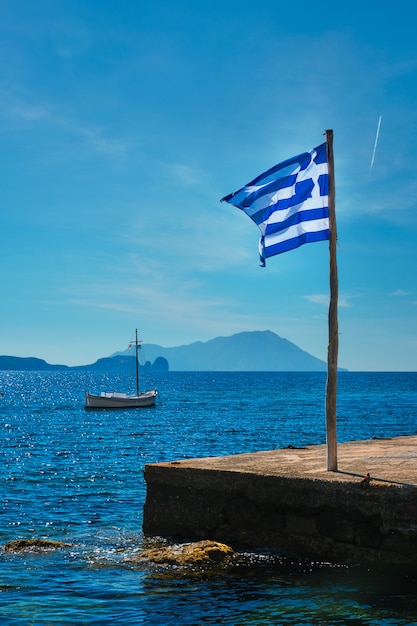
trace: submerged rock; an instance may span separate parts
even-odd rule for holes
[[[6,543],[3,547],[6,552],[16,552],[26,550],[28,549],[33,550],[48,550],[60,548],[64,547],[68,547],[71,545],[66,543],[58,541],[54,541],[34,538],[32,539],[13,540]]]
[[[182,565],[219,563],[232,556],[234,552],[230,546],[215,541],[207,540],[202,541],[187,543],[148,549],[141,554],[140,559],[151,561],[158,564],[167,564]]]

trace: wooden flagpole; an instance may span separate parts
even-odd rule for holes
[[[327,471],[337,471],[337,439],[336,416],[337,378],[338,344],[338,276],[336,254],[337,233],[335,207],[335,187],[333,141],[333,130],[326,130],[327,153],[329,184],[328,202],[329,210],[329,221],[330,237],[329,241],[330,261],[330,300],[328,318],[329,332],[328,355],[328,372],[326,390],[326,425],[327,447]]]

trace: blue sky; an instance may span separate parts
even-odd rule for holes
[[[3,0],[0,6],[0,128],[3,157],[1,172],[1,273],[0,354],[41,357],[51,363],[84,364],[125,348],[137,327],[144,342],[175,346],[245,331],[269,329],[325,361],[327,357],[327,317],[329,294],[328,242],[318,242],[269,259],[265,269],[258,266],[258,228],[241,211],[219,200],[278,162],[323,143],[326,128],[334,129],[338,237],[340,365],[352,370],[417,370],[417,181],[414,162],[417,125],[417,50],[415,30],[417,5],[411,0],[382,5],[377,2],[322,3],[266,1],[122,0]],[[372,171],[371,164],[379,116],[383,116]]]

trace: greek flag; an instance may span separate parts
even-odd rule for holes
[[[259,251],[262,265],[265,266],[265,259],[310,242],[330,239],[328,203],[328,172],[326,142],[312,150],[289,159],[271,168],[237,191],[224,197],[221,201],[227,202],[243,210],[257,225],[261,232]]]

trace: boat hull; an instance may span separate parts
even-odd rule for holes
[[[154,406],[156,402],[157,390],[151,390],[153,391],[144,392],[137,395],[128,395],[123,393],[113,392],[103,392],[100,394],[92,394],[86,391],[85,396],[85,409],[109,409],[132,408],[142,408]]]

